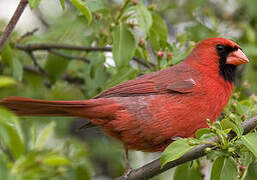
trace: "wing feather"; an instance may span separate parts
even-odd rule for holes
[[[125,97],[134,96],[140,96],[138,95],[145,96],[154,94],[175,93],[189,93],[193,91],[197,84],[198,78],[198,73],[193,70],[190,66],[184,63],[180,63],[180,64],[163,70],[143,75],[137,78],[118,85],[104,91],[98,95],[93,98]]]

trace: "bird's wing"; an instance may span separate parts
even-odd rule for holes
[[[154,94],[177,93],[188,93],[193,92],[197,85],[198,79],[198,75],[194,70],[184,63],[182,63],[177,65],[158,72],[150,73],[147,74],[121,84],[104,91],[98,95],[93,98],[97,98],[122,97],[137,96],[145,96]]]

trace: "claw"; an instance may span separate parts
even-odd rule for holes
[[[124,180],[128,180],[129,176],[129,175],[132,171],[132,168],[130,166],[127,170],[127,167],[126,170],[123,176],[124,178]]]

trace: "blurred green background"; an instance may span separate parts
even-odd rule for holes
[[[168,67],[177,63],[185,58],[197,42],[207,37],[223,37],[231,39],[239,44],[251,62],[238,70],[236,84],[242,99],[257,91],[257,0],[166,0],[158,1],[150,0],[146,1],[92,0],[82,1],[87,9],[80,12],[73,5],[72,1],[56,1],[57,7],[47,7],[47,2],[44,2],[44,6],[37,6],[40,1],[32,1],[33,15],[40,21],[37,31],[25,36],[19,30],[14,32],[2,51],[0,59],[0,98],[11,96],[19,96],[43,99],[73,100],[80,99],[89,99],[106,89],[145,73]],[[0,179],[112,179],[124,173],[124,153],[121,144],[103,135],[99,128],[78,130],[86,121],[78,118],[50,117],[25,117],[19,118],[4,109],[0,109]],[[32,51],[27,49],[18,48],[22,46],[26,48],[28,44],[64,44],[91,47],[117,46],[118,31],[123,31],[126,35],[123,40],[127,45],[124,49],[123,56],[119,57],[115,51],[111,52],[94,51],[58,50],[51,51],[45,50]],[[159,154],[136,152],[130,152],[130,158],[133,167],[138,167],[158,157]],[[154,178],[155,179],[171,179],[172,170]],[[59,8],[60,14],[49,14],[45,12],[46,7],[48,12]],[[7,21],[3,19],[0,23],[0,30],[6,25]],[[209,170],[206,164],[205,173],[205,179],[208,179]],[[253,168],[254,174],[257,170]],[[63,9],[61,5],[66,5]]]

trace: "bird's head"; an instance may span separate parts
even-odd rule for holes
[[[241,64],[248,63],[249,61],[247,57],[243,52],[239,45],[232,41],[228,39],[222,38],[210,38],[203,40],[197,44],[191,54],[193,58],[194,63],[205,66],[206,69],[218,70],[219,74],[226,80],[231,82],[234,80],[236,67],[237,66]]]

